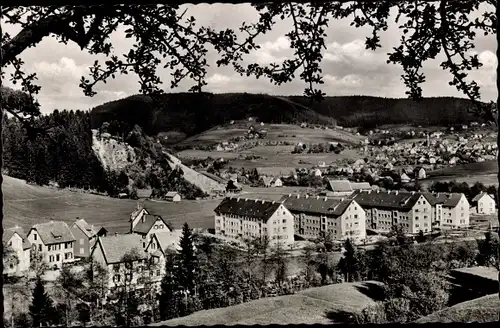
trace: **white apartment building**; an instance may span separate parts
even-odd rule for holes
[[[294,219],[292,214],[281,202],[252,199],[226,197],[218,206],[215,210],[215,234],[223,236],[235,240],[242,240],[254,238],[268,238],[271,246],[276,246],[280,244],[285,247],[293,245],[294,241]]]

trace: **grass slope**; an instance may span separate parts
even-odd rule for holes
[[[91,224],[106,227],[111,233],[116,232],[123,233],[129,230],[129,221],[130,213],[137,207],[137,200],[119,199],[85,193],[75,192],[67,190],[58,190],[46,187],[28,185],[22,180],[3,175],[4,181],[2,188],[4,197],[4,218],[3,223],[4,227],[10,227],[17,224],[23,227],[26,231],[34,224],[44,222],[49,219],[60,220],[71,223],[78,217],[84,219]],[[199,228],[212,228],[214,224],[213,215],[213,210],[221,201],[213,198],[213,200],[193,201],[184,200],[179,203],[169,203],[157,201],[145,201],[144,206],[153,213],[160,215],[171,222],[175,228],[180,228],[185,221],[192,227]]]
[[[421,181],[422,185],[429,186],[435,181],[446,182],[452,181],[465,182],[471,185],[478,181],[487,186],[492,185],[498,186],[498,164],[496,160],[486,160],[488,161],[474,163],[464,164],[451,167],[447,167],[429,172],[427,174],[427,178]]]
[[[500,305],[500,300],[497,293],[486,296],[476,299],[458,304],[442,310],[425,317],[418,319],[416,323],[453,323],[458,322],[462,323],[481,322],[491,322],[498,321]]]
[[[188,316],[154,324],[151,326],[169,326],[184,325],[188,326],[209,325],[219,325],[288,324],[331,324],[331,320],[325,315],[330,312],[341,311],[359,311],[368,306],[374,304],[374,300],[363,292],[365,283],[344,283],[308,289],[297,294],[256,300],[246,303],[224,308],[200,311]]]

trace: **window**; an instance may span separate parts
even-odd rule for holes
[[[80,248],[80,254],[84,254],[84,248]]]
[[[117,274],[113,276],[113,282],[120,282],[121,278],[121,275],[119,274]]]
[[[59,262],[60,260],[60,254],[56,254],[56,261]]]
[[[164,225],[162,224],[158,227],[161,229],[165,228],[164,227]]]
[[[12,241],[10,241],[9,244],[9,246],[12,246]]]
[[[48,251],[50,252],[52,249],[52,245],[48,245]]]
[[[282,223],[285,224],[286,223],[286,219],[283,219]]]
[[[118,263],[114,264],[113,263],[113,267],[114,271],[119,271],[120,269],[120,264]]]
[[[157,270],[156,273],[157,276],[160,276],[160,270]]]
[[[358,217],[357,213],[356,215],[355,213],[354,218],[357,219]]]
[[[38,246],[38,251],[41,252],[42,250],[42,246],[40,243]]]
[[[284,210],[282,214],[285,215],[286,215],[286,212]]]
[[[53,262],[54,261],[54,257],[55,256],[51,255],[49,257],[49,262]]]
[[[80,238],[80,242],[79,240],[80,245],[84,245],[84,239],[82,238]]]
[[[132,267],[132,263],[130,262],[126,262],[125,265],[126,270],[127,269],[131,269]]]
[[[126,282],[131,282],[132,280],[132,275],[131,273],[127,273],[126,275],[125,273],[125,278]]]
[[[38,235],[34,234],[34,240],[37,240],[37,236]]]

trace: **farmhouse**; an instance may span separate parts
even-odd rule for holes
[[[85,258],[90,256],[90,251],[92,247],[97,239],[98,234],[99,230],[94,227],[93,225],[89,225],[84,219],[77,219],[70,227],[72,233],[76,240],[74,246],[74,257],[80,257]]]
[[[161,232],[165,231],[168,232],[172,231],[170,224],[164,220],[161,216],[155,215],[150,214],[146,209],[139,205],[138,206],[137,210],[132,213],[130,220],[131,224],[131,228],[130,232],[142,236],[143,242],[142,248],[146,248],[153,233],[157,232]]]
[[[215,234],[227,237],[236,240],[241,240],[247,238],[262,238],[267,237],[272,247],[278,244],[285,246],[294,244],[294,227],[293,216],[289,210],[282,204],[278,202],[254,199],[234,198],[227,197],[215,208]]]
[[[317,238],[323,233],[328,233],[335,240],[341,241],[350,238],[358,243],[366,238],[365,213],[361,206],[351,199],[336,199],[325,197],[314,197],[295,195],[290,195],[282,197],[283,204],[294,216],[294,229],[296,234],[309,238]]]
[[[409,183],[411,180],[409,176],[405,173],[403,173],[402,175],[401,173],[400,179],[402,183]]]
[[[179,202],[181,201],[181,197],[178,192],[170,191],[172,192],[167,192],[166,196],[165,194],[165,198],[167,201],[174,202]]]
[[[158,251],[162,253],[163,255],[167,255],[167,250],[176,251],[180,249],[180,241],[182,234],[182,229],[178,229],[170,232],[164,232],[154,233],[150,241],[145,250],[149,253],[153,253]]]
[[[496,206],[494,198],[487,193],[483,192],[473,198],[472,202],[472,206],[476,208],[477,215],[478,214],[494,214]]]
[[[465,227],[469,225],[469,214],[470,206],[464,194],[458,193],[439,193],[433,194],[436,211],[435,214],[435,221],[444,228],[452,228]],[[442,211],[439,211],[440,207]]]
[[[21,228],[16,226],[17,227],[8,228],[3,231],[3,235],[2,242],[4,255],[3,260],[3,274],[19,276],[28,270],[30,265],[30,253],[31,245]],[[8,255],[7,250],[13,251]]]
[[[413,172],[415,178],[421,180],[426,178],[426,172],[424,168],[420,167],[416,167]]]
[[[367,228],[383,231],[390,231],[395,226],[401,226],[405,232],[416,234],[420,231],[427,232],[431,232],[431,217],[432,207],[431,203],[432,199],[427,195],[423,193],[393,191],[395,192],[367,191],[356,191],[350,198],[356,201],[366,212]]]
[[[30,230],[27,237],[32,246],[32,251],[40,253],[48,265],[53,266],[61,267],[63,263],[69,263],[74,261],[74,255],[73,250],[76,239],[73,235],[71,230],[65,222],[61,221],[52,221],[34,225]]]
[[[112,289],[122,287],[126,285],[133,286],[141,288],[147,278],[154,282],[161,281],[162,275],[160,264],[162,261],[160,254],[147,254],[142,246],[143,240],[140,235],[132,234],[117,235],[117,234],[113,236],[98,237],[97,241],[92,250],[91,255],[92,259],[99,263],[108,273],[108,279],[107,288]]]

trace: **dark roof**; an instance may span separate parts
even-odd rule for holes
[[[142,246],[143,241],[142,236],[135,234],[121,234],[116,235],[104,237],[100,237],[98,242],[102,247],[107,264],[120,263],[124,255],[131,252],[131,251],[136,250],[139,256],[139,258],[143,259],[147,257],[147,255],[144,250]],[[100,247],[97,243],[95,247]]]
[[[448,207],[452,208],[456,207],[459,203],[461,199],[463,194],[457,193],[439,193],[435,194],[431,194],[434,199],[435,199],[434,203],[441,203],[443,207]]]
[[[145,214],[137,224],[133,227],[132,232],[142,234],[146,234],[150,231],[154,224],[158,219],[162,220],[169,229],[172,230],[172,229],[171,225],[163,220],[163,219],[160,215]]]
[[[355,200],[361,207],[376,208],[382,208],[404,210],[411,210],[411,209],[422,195],[431,203],[432,199],[431,199],[423,193],[419,192],[399,192],[395,191],[391,192],[363,191],[355,191],[350,198]]]
[[[78,228],[89,238],[90,238],[96,235],[98,231],[94,226],[89,224],[83,219],[80,219],[76,221],[75,220],[74,225]]]
[[[275,212],[281,204],[280,202],[252,199],[239,198],[225,197],[222,201],[217,207],[214,212],[218,214],[228,214],[238,216],[250,217],[257,218],[264,220],[269,219]]]
[[[485,192],[481,192],[481,193],[475,196],[472,200],[472,202],[478,202],[482,197],[487,195],[490,196]],[[492,198],[494,197],[489,196]]]
[[[297,195],[290,195],[282,197],[283,205],[293,213],[307,213],[325,215],[329,215],[338,216],[342,215],[352,201],[351,199],[347,199],[343,200],[325,197],[308,197]]]
[[[69,227],[66,222],[60,221],[51,221],[46,223],[36,224],[30,229],[35,229],[39,234],[41,239],[45,245],[55,244],[60,243],[67,242],[71,242],[76,240]]]
[[[351,184],[348,180],[330,180],[328,181],[330,190],[336,192],[349,192],[353,191]]]

